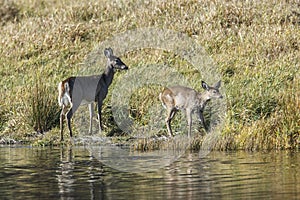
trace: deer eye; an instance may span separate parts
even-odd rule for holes
[[[115,63],[117,64],[121,63],[120,59],[115,59]]]

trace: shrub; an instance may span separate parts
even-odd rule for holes
[[[28,86],[27,90],[28,90],[27,94],[24,99],[25,111],[23,117],[24,121],[28,124],[37,132],[42,133],[51,129],[59,124],[59,118],[60,110],[57,103],[56,98],[54,98],[53,94],[56,94],[53,87],[50,87],[44,79],[39,75],[37,75],[32,85]]]

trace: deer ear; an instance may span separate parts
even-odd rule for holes
[[[104,51],[104,55],[108,58],[112,56],[113,54],[113,50],[109,47],[110,48],[106,48]]]
[[[216,83],[215,83],[213,87],[217,89],[219,89],[221,85],[221,80],[220,80]]]
[[[209,90],[209,86],[203,81],[201,81],[202,87],[203,89],[208,90]]]

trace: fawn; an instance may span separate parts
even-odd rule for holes
[[[163,92],[159,94],[159,98],[163,105],[167,110],[166,125],[168,130],[169,136],[173,136],[170,123],[173,118],[178,110],[185,110],[187,118],[188,126],[189,126],[188,133],[189,138],[191,134],[192,118],[192,113],[196,111],[205,130],[209,130],[205,123],[203,115],[203,112],[207,102],[213,98],[223,98],[219,91],[221,85],[221,81],[219,81],[212,86],[210,86],[202,80],[202,88],[206,90],[202,93],[200,93],[195,90],[194,89],[182,86],[174,86],[165,88]]]

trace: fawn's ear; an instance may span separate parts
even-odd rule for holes
[[[104,55],[108,58],[112,56],[113,54],[113,50],[109,47],[110,48],[106,48],[104,51]]]
[[[203,81],[201,81],[202,87],[203,89],[208,90],[209,90],[209,86]]]
[[[221,80],[220,80],[212,86],[215,87],[213,88],[219,89],[221,85]]]

